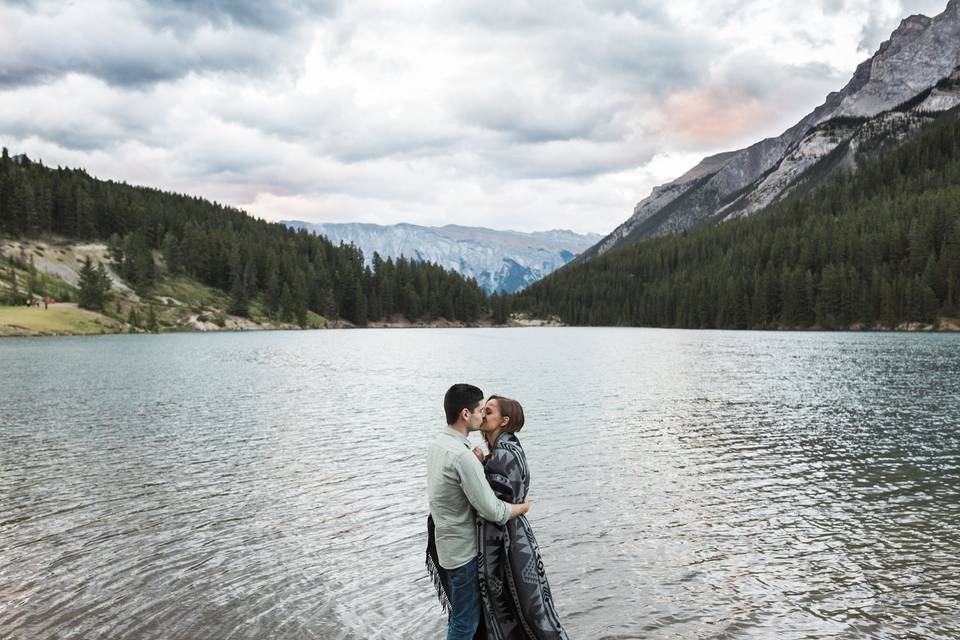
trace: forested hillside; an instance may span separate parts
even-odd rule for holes
[[[823,189],[776,206],[747,219],[700,227],[681,235],[648,240],[563,269],[534,284],[510,302],[512,307],[543,315],[556,313],[567,323],[581,325],[630,325],[695,328],[802,328],[895,327],[908,322],[931,323],[957,314],[960,301],[960,117],[955,109],[944,114],[910,140],[883,153],[879,159],[840,176]]]
[[[329,319],[341,318],[359,325],[400,314],[411,320],[444,317],[449,320],[474,321],[488,305],[484,294],[475,282],[433,264],[374,258],[374,268],[365,267],[361,253],[354,246],[335,246],[324,238],[253,218],[242,211],[199,198],[92,178],[82,169],[48,168],[23,156],[11,157],[4,148],[0,164],[0,237],[17,238],[63,237],[71,239],[107,241],[119,273],[139,292],[148,292],[161,275],[185,275],[230,294],[230,314],[247,315],[252,301],[257,300],[277,320],[305,325],[308,309]]]

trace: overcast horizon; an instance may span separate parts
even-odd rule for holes
[[[439,226],[449,224],[529,231],[560,229],[606,234],[626,219],[653,187],[679,177],[705,156],[742,147],[783,132],[848,82],[857,64],[868,58],[908,14],[941,14],[947,0],[819,0],[789,7],[775,0],[654,3],[648,0],[577,3],[516,2],[495,9],[474,0],[385,6],[369,1],[232,2],[227,5],[189,1],[122,2],[99,0],[77,3],[9,0],[0,4],[0,144],[52,166],[82,167],[96,177],[186,193],[235,206],[264,219]]]

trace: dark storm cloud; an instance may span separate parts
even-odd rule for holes
[[[228,29],[237,25],[274,33],[287,31],[301,21],[335,14],[340,5],[339,0],[305,0],[297,1],[229,0],[225,1],[195,0],[151,0],[149,11],[145,12],[146,19],[156,24],[189,30],[204,22],[222,29]]]
[[[739,1],[555,0],[384,2],[379,0],[262,2],[250,0],[85,0],[81,2],[0,0],[0,135],[9,146],[56,163],[85,166],[101,177],[130,180],[248,205],[255,214],[393,222],[443,223],[454,211],[461,222],[541,228],[560,225],[605,232],[623,220],[650,188],[682,174],[704,156],[782,132],[842,85],[862,56],[856,50],[860,29],[870,54],[909,13],[938,13],[947,0],[815,0],[802,6],[775,0]]]
[[[337,4],[331,1],[266,3],[244,0],[233,2],[210,2],[163,0],[149,4],[122,3],[111,0],[92,0],[81,5],[23,2],[10,6],[1,14],[14,50],[0,62],[0,87],[12,87],[50,82],[70,73],[89,75],[116,86],[137,88],[182,78],[191,73],[236,73],[257,76],[297,69],[309,44],[310,24],[337,11]]]

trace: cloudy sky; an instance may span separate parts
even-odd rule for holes
[[[453,223],[524,230],[560,228],[605,234],[625,219],[652,187],[677,177],[706,155],[743,146],[783,131],[847,82],[857,64],[871,55],[905,15],[941,13],[947,0],[702,0],[488,1],[247,0],[63,1],[1,0],[0,5],[0,144],[50,165],[82,166],[95,176],[189,193],[241,207],[261,218],[439,225]]]

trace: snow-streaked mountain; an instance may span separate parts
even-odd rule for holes
[[[858,66],[851,80],[842,90],[829,94],[824,103],[778,137],[765,139],[747,148],[708,157],[684,175],[667,184],[654,188],[650,196],[636,205],[632,216],[598,243],[581,254],[581,260],[647,238],[682,232],[705,220],[719,221],[749,215],[783,199],[804,181],[807,172],[841,145],[854,144],[867,138],[878,144],[877,130],[895,130],[898,136],[913,128],[913,119],[890,114],[911,114],[922,120],[932,113],[945,111],[960,103],[955,81],[960,59],[960,0],[950,0],[944,12],[932,19],[918,14],[905,19],[873,56]]]
[[[429,227],[406,224],[388,226],[358,223],[327,223],[317,224],[298,221],[282,221],[294,230],[302,228],[326,237],[334,243],[351,243],[362,249],[366,263],[371,265],[374,251],[384,259],[404,256],[409,259],[432,262],[476,280],[486,292],[515,292],[531,284],[569,262],[578,254],[598,241],[601,236],[597,234],[582,235],[566,230],[553,230],[529,233],[452,225]]]

